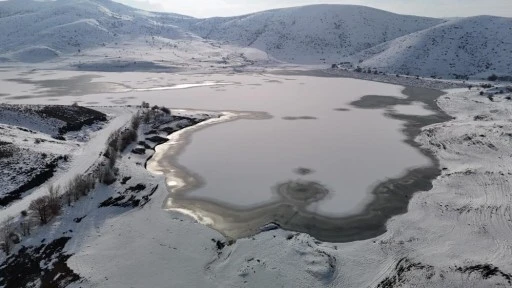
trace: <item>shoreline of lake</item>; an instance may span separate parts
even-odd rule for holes
[[[434,114],[421,116],[405,115],[389,111],[384,114],[388,117],[404,121],[402,132],[407,138],[403,141],[418,150],[433,162],[430,166],[406,170],[402,176],[381,181],[371,191],[371,199],[359,213],[338,217],[330,217],[296,210],[296,206],[288,200],[267,203],[249,208],[236,207],[210,199],[185,195],[204,185],[203,179],[178,163],[175,159],[188,144],[193,133],[209,126],[248,117],[252,119],[266,119],[260,112],[240,112],[229,112],[226,120],[207,122],[182,131],[177,135],[171,135],[167,144],[169,150],[163,152],[164,147],[157,147],[159,151],[155,152],[157,160],[152,158],[148,163],[162,160],[164,153],[168,167],[148,168],[153,172],[166,174],[169,196],[163,205],[164,209],[189,215],[199,222],[221,232],[227,239],[234,239],[248,237],[258,233],[268,224],[275,224],[283,229],[307,233],[320,240],[330,242],[347,242],[368,239],[380,235],[386,231],[386,222],[393,216],[405,213],[410,199],[414,193],[432,189],[432,182],[441,172],[438,159],[428,150],[421,147],[414,139],[421,132],[421,128],[433,124],[447,121],[452,119],[437,106],[436,101],[444,92],[426,88],[406,87],[402,92],[408,98],[400,98],[389,96],[366,95],[351,103],[351,106],[362,109],[378,109],[391,107],[397,105],[408,105],[414,102],[423,102]],[[277,192],[283,185],[313,187],[319,183],[298,181],[294,183],[282,183],[274,188]]]

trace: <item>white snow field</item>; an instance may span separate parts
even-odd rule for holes
[[[220,240],[220,235],[182,216],[169,214],[160,208],[167,192],[160,186],[152,201],[146,207],[129,211],[109,210],[84,219],[83,226],[75,227],[77,235],[66,248],[69,253],[77,253],[69,259],[70,267],[88,280],[71,287],[140,287],[144,286],[213,287],[355,287],[478,287],[509,286],[512,267],[509,260],[511,251],[509,239],[512,235],[509,176],[512,172],[510,165],[510,135],[512,127],[507,119],[512,113],[509,101],[500,98],[492,102],[476,94],[464,92],[442,96],[439,105],[457,119],[452,121],[427,127],[417,140],[435,151],[445,169],[442,176],[435,180],[432,191],[416,194],[411,201],[407,213],[393,218],[388,223],[386,233],[373,239],[348,243],[321,243],[307,235],[277,230],[267,232],[245,239],[219,250],[211,239]],[[125,169],[137,169],[134,182],[161,183],[159,177],[149,174],[128,161]],[[81,217],[96,206],[103,198],[84,201],[68,218]],[[489,115],[485,120],[474,120],[475,115]],[[69,229],[58,225],[56,231]],[[102,196],[106,192],[101,188],[97,193]]]
[[[416,140],[433,151],[440,160],[443,174],[433,182],[433,190],[415,194],[409,204],[408,213],[391,218],[386,225],[387,232],[373,239],[346,243],[323,243],[306,234],[274,230],[239,240],[225,247],[216,241],[224,241],[222,235],[186,216],[165,211],[162,206],[168,195],[163,177],[149,173],[142,164],[147,157],[130,154],[119,160],[120,175],[132,177],[126,185],[142,183],[150,189],[158,186],[146,206],[131,208],[97,206],[126,188],[119,183],[109,187],[101,185],[88,196],[69,208],[47,228],[39,228],[23,245],[39,245],[44,238],[47,242],[60,237],[71,237],[63,251],[71,256],[67,262],[70,268],[83,278],[68,287],[175,287],[356,287],[394,287],[398,286],[467,287],[509,286],[512,268],[510,261],[511,214],[510,187],[507,178],[512,172],[510,165],[510,138],[512,126],[508,120],[512,112],[507,94],[495,96],[492,101],[477,92],[458,89],[440,98],[437,104],[455,119],[451,121],[426,127]],[[183,108],[205,93],[212,98],[196,103],[221,110],[223,103],[215,95],[231,85],[198,87],[180,90],[152,90],[97,94],[82,96],[52,96],[52,87],[34,88],[34,84],[13,84],[13,96],[25,95],[27,91],[47,91],[50,95],[41,94],[34,98],[8,99],[15,103],[38,102],[69,103],[78,100],[96,101],[100,105],[106,105],[117,99],[136,104],[143,100],[161,105],[172,103]],[[95,78],[93,83],[116,83],[131,87],[152,88],[211,81],[228,82],[249,86],[259,79],[277,80],[267,75],[250,77],[246,75],[187,75],[148,73],[100,73],[102,77]],[[47,80],[79,76],[79,72],[48,71],[35,71],[25,78]],[[226,103],[244,103],[243,95]],[[293,81],[294,76],[280,76],[279,81]],[[14,77],[12,72],[6,72],[2,79]]]
[[[432,189],[411,195],[405,213],[389,218],[381,234],[370,239],[339,243],[320,241],[309,234],[283,230],[271,224],[256,235],[233,240],[197,221],[189,210],[167,211],[169,199],[165,176],[146,169],[145,164],[153,152],[148,133],[162,141],[162,133],[143,123],[136,143],[130,145],[117,161],[118,181],[109,186],[99,183],[91,193],[68,206],[46,226],[36,227],[7,255],[0,251],[0,287],[19,287],[5,279],[15,279],[23,272],[29,288],[52,282],[64,287],[379,287],[512,287],[512,120],[512,90],[506,82],[492,83],[498,86],[485,91],[477,86],[490,75],[512,76],[512,18],[485,16],[451,19],[440,19],[400,15],[361,6],[341,5],[318,5],[265,11],[236,17],[201,19],[176,14],[147,12],[107,0],[0,1],[0,102],[7,104],[85,104],[108,115],[109,121],[66,134],[66,142],[53,139],[60,121],[41,122],[34,114],[20,119],[5,109],[0,112],[0,146],[13,145],[36,152],[38,156],[24,157],[16,167],[58,155],[70,155],[69,162],[59,168],[48,182],[64,186],[73,176],[83,174],[101,158],[110,132],[128,126],[142,101],[172,108],[173,120],[164,127],[173,132],[180,127],[240,111],[272,112],[282,125],[302,125],[321,130],[312,118],[346,119],[337,114],[356,109],[340,99],[357,97],[344,89],[365,84],[364,94],[401,96],[402,86],[348,79],[358,77],[377,81],[434,88],[465,87],[448,91],[435,102],[452,120],[423,127],[414,141],[438,159],[441,173],[432,183]],[[17,226],[31,201],[48,192],[44,184],[25,193],[22,198],[0,210],[0,222],[14,215]],[[384,108],[379,113],[434,116],[421,102]],[[339,106],[325,108],[320,101],[301,101],[300,96],[317,93],[334,86],[328,100],[331,105],[340,96]],[[202,149],[187,151],[209,153],[219,170],[227,163],[201,142]],[[218,125],[191,140],[211,141],[210,135],[225,124],[242,125],[243,120]],[[395,166],[377,177],[392,177],[404,170]],[[280,86],[291,87],[290,98],[279,96]],[[313,68],[329,68],[336,63],[351,69],[307,70]],[[371,68],[372,74],[350,71],[356,67]],[[449,81],[445,78],[471,78],[474,82]],[[404,141],[402,134],[393,132],[393,140]],[[290,169],[286,167],[286,177],[297,177]],[[291,122],[283,118],[311,117]],[[406,123],[395,119],[393,129]],[[442,78],[425,80],[415,75]],[[173,138],[159,149],[171,147]],[[140,155],[131,149],[145,147]],[[239,134],[251,132],[238,128]],[[317,111],[313,118],[306,112]],[[469,83],[478,88],[467,89]]]

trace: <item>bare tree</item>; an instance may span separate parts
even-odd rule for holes
[[[162,112],[168,115],[171,115],[171,112],[169,108],[162,106],[160,109]]]
[[[21,219],[20,226],[21,232],[23,236],[29,236],[31,233],[31,226],[30,219],[23,219],[22,221]]]
[[[103,166],[100,168],[99,175],[99,181],[104,184],[109,185],[115,182],[116,181],[115,174],[112,168],[107,165],[108,166]]]
[[[140,125],[140,114],[138,111],[137,114],[132,117],[131,122],[131,128],[136,131],[137,131]]]
[[[73,195],[70,189],[69,184],[68,183],[68,186],[66,190],[63,194],[63,196],[65,200],[67,205],[70,206],[71,206],[71,205],[73,201]]]
[[[145,111],[147,112],[144,112],[143,117],[143,122],[147,124],[148,123],[151,121],[151,116],[149,111]]]
[[[0,229],[0,241],[2,244],[2,248],[6,254],[10,254],[11,251],[13,246],[13,242],[12,242],[11,238],[14,232],[14,228],[13,225],[14,221],[14,217],[10,216],[4,221],[0,224],[1,228]]]
[[[49,207],[48,202],[49,204],[49,196],[43,196],[41,197],[36,199],[31,202],[28,209],[38,216],[41,225],[48,223],[50,214]]]
[[[60,214],[61,210],[61,202],[59,196],[60,188],[59,186],[49,185],[48,188],[48,207],[49,211],[52,216],[56,216]]]

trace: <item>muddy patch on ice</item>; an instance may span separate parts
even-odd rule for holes
[[[281,118],[284,120],[316,120],[317,118],[318,117],[310,116],[286,116]]]
[[[300,167],[296,169],[295,168],[293,172],[297,174],[302,176],[311,174],[315,172],[313,169],[302,167]]]
[[[9,96],[8,99],[18,99],[16,100],[26,99],[48,97],[80,96],[91,94],[123,92],[129,91],[130,87],[119,83],[94,81],[102,77],[98,75],[79,75],[81,76],[76,76],[65,79],[58,79],[40,80],[25,78],[7,79],[6,81],[22,84],[32,85],[35,87],[35,91],[30,95]]]
[[[5,99],[18,100],[53,97],[78,96],[83,96],[93,94],[140,92],[162,91],[185,89],[201,87],[209,87],[216,89],[223,86],[230,85],[241,84],[236,82],[208,81],[202,81],[195,83],[191,83],[164,85],[158,85],[154,87],[148,87],[140,88],[129,86],[124,83],[100,81],[103,76],[92,74],[87,74],[61,79],[51,79],[41,80],[30,78],[17,78],[7,79],[4,81],[20,84],[30,85],[34,86],[33,92],[28,95],[18,95],[14,96],[4,95]],[[116,97],[118,102],[111,102],[115,104],[125,104],[129,100],[136,98],[132,96],[126,97]],[[114,98],[110,96],[105,99]]]
[[[105,62],[97,62],[85,63],[77,64],[72,67],[80,71],[105,72],[156,72],[175,73],[181,71],[181,69],[177,67],[161,65],[153,62],[147,61],[107,61]]]

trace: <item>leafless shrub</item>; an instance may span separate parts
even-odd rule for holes
[[[108,159],[108,164],[110,167],[114,167],[116,163],[118,155],[117,151],[114,147],[108,146],[106,151],[107,151],[105,155]],[[117,148],[117,145],[116,146]]]
[[[11,239],[14,232],[14,224],[13,226],[14,221],[14,217],[10,216],[12,217],[9,217],[4,221],[0,224],[1,228],[0,229],[0,241],[2,250],[7,254],[11,252],[13,245],[12,239]]]
[[[166,107],[163,107],[163,105],[160,109],[162,112],[168,115],[172,114],[171,113],[170,109]]]
[[[39,219],[41,225],[48,223],[50,215],[49,206],[49,196],[45,195],[32,201],[29,206],[29,210],[33,212]]]
[[[66,205],[71,206],[71,205],[73,202],[73,194],[68,186],[63,194],[63,200],[65,201]]]
[[[117,150],[118,150],[118,144],[120,135],[120,131],[115,131],[110,134],[108,139],[107,140],[108,146],[113,148]]]
[[[143,118],[143,122],[147,124],[148,123],[151,121],[151,113],[148,111],[144,113]]]
[[[31,232],[31,226],[30,219],[22,219],[20,223],[20,229],[23,236],[30,236]]]
[[[109,185],[113,184],[116,180],[115,174],[112,168],[107,165],[101,167],[99,173],[99,181],[104,184]]]
[[[55,216],[60,215],[62,207],[61,206],[61,202],[59,196],[60,191],[60,187],[58,186],[51,185],[49,186],[48,187],[48,208],[51,216]]]
[[[133,142],[137,140],[137,133],[135,130],[129,129],[122,131],[118,141],[118,151],[122,152],[123,151],[125,150],[127,146],[128,146]]]
[[[67,190],[65,194],[65,198],[69,206],[73,200],[75,201],[79,200],[82,196],[86,196],[95,186],[96,178],[92,175],[77,175],[69,182]]]
[[[135,131],[137,131],[139,129],[140,125],[140,114],[138,113],[132,117],[131,122],[131,128]]]

